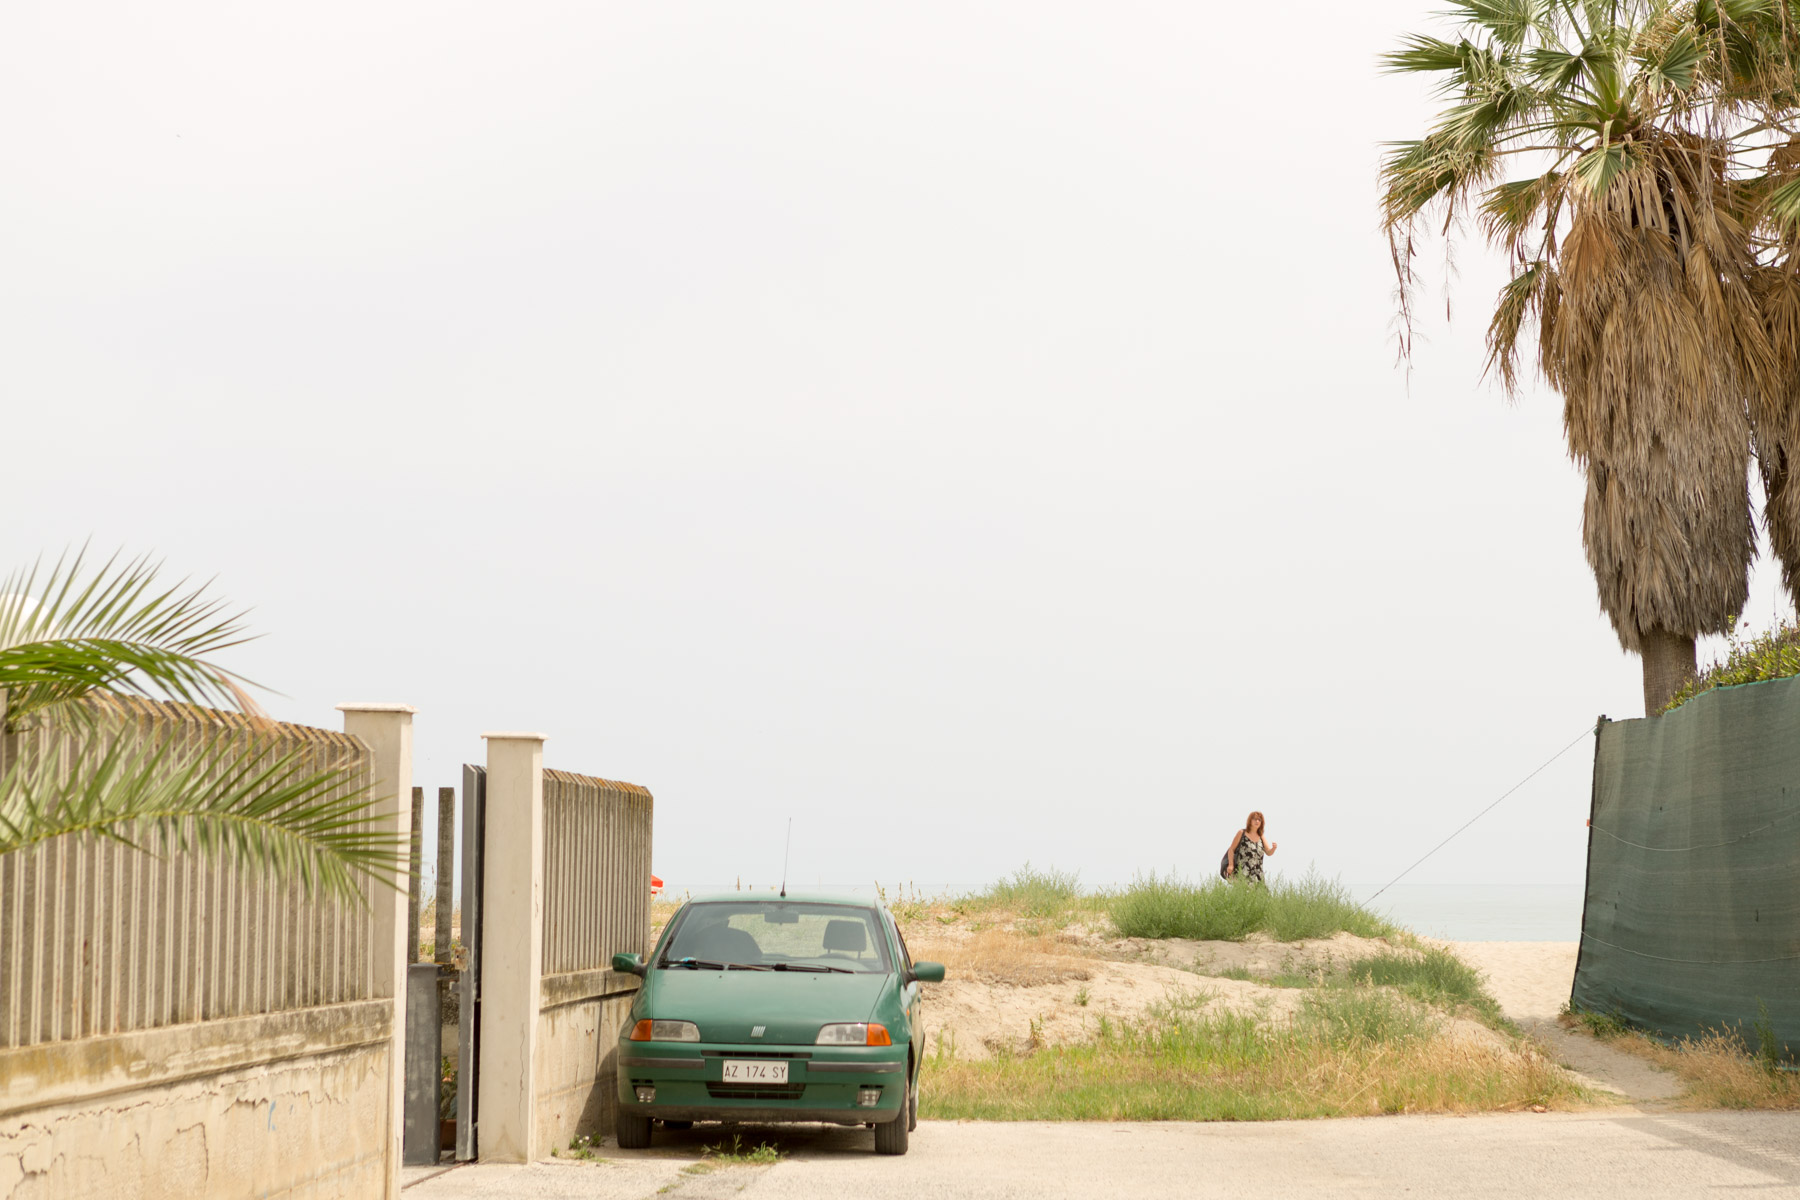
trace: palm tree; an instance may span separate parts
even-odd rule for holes
[[[242,620],[200,588],[159,586],[157,566],[146,559],[112,560],[89,572],[80,553],[47,571],[20,571],[0,587],[0,710],[8,753],[0,755],[0,855],[56,838],[90,833],[136,846],[151,837],[162,847],[226,855],[342,899],[360,900],[365,877],[393,886],[404,877],[404,839],[370,828],[367,789],[354,786],[352,769],[312,770],[300,750],[281,752],[272,742],[268,721],[250,697],[247,681],[214,664],[210,656],[246,640]],[[120,736],[121,696],[155,697],[244,714],[234,724],[194,746],[170,737],[141,739]],[[53,721],[76,745],[73,763],[32,751],[29,734]]]
[[[1393,144],[1383,166],[1383,215],[1401,282],[1402,353],[1409,353],[1416,234],[1427,219],[1451,235],[1472,217],[1512,266],[1488,328],[1489,365],[1510,395],[1517,389],[1521,347],[1535,335],[1537,369],[1562,394],[1568,450],[1587,475],[1582,537],[1601,603],[1625,649],[1642,655],[1646,713],[1656,714],[1695,668],[1695,637],[1725,630],[1744,606],[1755,542],[1748,482],[1753,426],[1781,385],[1782,367],[1765,309],[1771,154],[1785,136],[1774,123],[1795,95],[1787,0],[1453,0],[1458,37],[1411,36],[1383,61],[1391,71],[1437,74],[1448,105],[1423,139]]]

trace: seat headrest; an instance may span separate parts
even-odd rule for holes
[[[867,927],[863,921],[851,919],[833,919],[828,922],[823,937],[823,949],[830,951],[843,951],[853,953],[861,953],[867,945]]]

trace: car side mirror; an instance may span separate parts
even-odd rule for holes
[[[918,982],[938,983],[943,981],[945,977],[945,968],[941,963],[921,961],[913,963],[912,972],[912,978]]]
[[[612,958],[613,970],[644,977],[646,969],[642,955],[633,953],[615,953]]]

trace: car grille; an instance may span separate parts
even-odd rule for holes
[[[708,1082],[707,1087],[709,1097],[718,1099],[759,1100],[792,1100],[801,1098],[806,1090],[804,1084],[746,1086],[716,1082]]]

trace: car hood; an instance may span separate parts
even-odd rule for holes
[[[894,977],[889,974],[861,974],[653,969],[646,1004],[638,1015],[691,1021],[700,1026],[701,1041],[774,1045],[814,1045],[821,1026],[828,1023],[868,1021]],[[762,1036],[752,1037],[754,1026],[764,1026]]]

